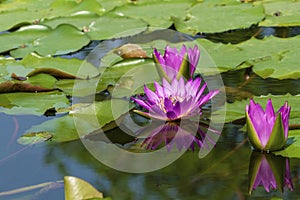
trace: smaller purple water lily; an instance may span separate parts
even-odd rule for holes
[[[169,81],[169,82],[176,78],[178,79],[182,76],[186,78],[188,80],[192,78],[198,63],[200,55],[200,52],[197,45],[196,45],[192,48],[187,49],[185,45],[183,45],[179,52],[176,48],[171,48],[170,46],[166,46],[165,51],[163,56],[158,52],[156,48],[154,49],[153,56],[158,72],[160,75],[162,77]]]
[[[255,189],[259,186],[263,186],[268,193],[272,189],[278,189],[283,192],[285,186],[286,187],[293,192],[293,185],[291,176],[290,172],[289,159],[284,157],[273,155],[275,154],[262,154],[258,152],[252,152],[249,168],[249,195]]]
[[[144,91],[146,96],[137,98],[132,98],[135,102],[141,106],[149,111],[149,113],[137,110],[134,111],[139,114],[148,118],[153,118],[165,121],[175,121],[184,118],[189,118],[196,115],[201,115],[201,107],[214,97],[219,91],[217,90],[211,91],[205,95],[204,91],[206,87],[206,83],[200,88],[201,83],[201,79],[197,78],[194,80],[190,80],[185,83],[185,82],[182,76],[179,80],[175,79],[170,83],[164,79],[162,81],[162,86],[155,82],[154,81],[155,92],[151,91],[147,86],[144,86]]]
[[[277,113],[274,112],[274,110],[271,99],[268,100],[265,112],[260,104],[255,103],[251,98],[250,104],[246,106],[246,112],[247,128],[248,136],[254,148],[264,151],[274,151],[282,149],[285,145],[288,137],[288,131],[289,119],[290,111],[291,107],[289,107],[287,102],[279,109]]]

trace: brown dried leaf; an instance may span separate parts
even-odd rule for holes
[[[129,44],[131,43],[127,44],[126,44],[114,50],[113,53],[114,53],[120,56],[124,59],[135,58],[148,58],[146,51],[143,50],[139,45],[135,44]]]

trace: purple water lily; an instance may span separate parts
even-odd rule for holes
[[[201,79],[197,78],[194,80],[190,80],[185,83],[185,82],[182,76],[179,80],[175,79],[170,83],[164,79],[162,81],[162,86],[155,82],[154,81],[155,92],[151,91],[147,86],[144,86],[144,91],[146,96],[138,98],[133,98],[134,101],[149,111],[148,113],[143,111],[135,110],[135,112],[139,114],[149,118],[153,118],[165,121],[174,121],[178,120],[182,118],[188,118],[197,115],[201,115],[201,107],[215,96],[219,91],[217,90],[211,91],[205,95],[204,92],[206,85],[205,83],[201,88]]]
[[[250,181],[249,188],[249,192],[251,195],[252,190],[256,189],[259,186],[263,186],[268,193],[272,189],[278,189],[282,191],[286,186],[289,190],[293,191],[293,185],[291,176],[290,172],[289,159],[284,157],[273,155],[275,154],[262,154],[257,152],[253,152],[251,156],[249,172]]]
[[[171,81],[176,78],[179,79],[181,75],[182,76],[183,76],[188,80],[192,78],[194,73],[197,66],[200,55],[200,51],[196,45],[192,48],[187,49],[185,45],[183,45],[179,52],[176,48],[172,48],[168,46],[166,46],[164,55],[163,56],[158,52],[156,48],[154,50],[153,56],[156,63],[156,66],[160,75],[169,81]]]
[[[247,126],[248,134],[250,141],[254,147],[254,148],[265,151],[273,151],[282,149],[286,143],[288,137],[288,133],[289,117],[291,107],[288,106],[287,102],[279,109],[277,113],[274,112],[274,110],[271,99],[268,100],[265,112],[260,104],[255,103],[251,98],[250,104],[246,106],[246,112]]]

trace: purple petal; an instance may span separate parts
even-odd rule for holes
[[[195,45],[193,49],[189,48],[188,53],[190,64],[190,76],[192,77],[198,64],[199,59],[200,55],[200,52],[197,45]]]
[[[270,137],[272,130],[273,127],[270,127],[267,121],[265,112],[261,106],[262,105],[256,104],[251,98],[250,102],[249,109],[248,113],[255,130],[260,141],[263,147],[266,145]]]
[[[282,120],[284,128],[285,136],[286,139],[288,136],[289,122],[289,118],[291,107],[289,107],[287,102],[285,102],[285,104],[278,110],[277,115],[280,113],[281,113]]]
[[[133,100],[138,104],[148,110],[152,109],[151,108],[150,105],[149,105],[144,101],[136,98],[132,98],[132,100]]]
[[[154,85],[156,92],[157,96],[161,98],[164,97],[164,92],[162,86],[160,85],[155,81],[154,80]]]
[[[267,126],[271,128],[271,133],[273,128],[273,127],[275,123],[276,119],[274,110],[271,99],[268,99],[268,102],[267,102],[265,114],[266,114],[266,120],[268,124]]]
[[[173,109],[173,105],[172,102],[169,98],[165,98],[164,101],[164,105],[167,112],[170,111],[174,110]]]
[[[144,86],[144,91],[146,95],[150,101],[155,102],[159,101],[159,98],[156,93],[151,90],[145,85]]]
[[[153,52],[155,52],[153,54],[157,59],[162,66],[166,65],[165,64],[165,61],[162,55],[158,52],[156,48],[155,47]]]

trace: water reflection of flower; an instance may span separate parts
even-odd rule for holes
[[[195,150],[196,146],[200,147],[200,148],[204,147],[208,149],[211,145],[213,146],[217,143],[207,134],[207,130],[215,134],[221,134],[219,132],[207,127],[207,125],[202,124],[198,124],[189,120],[182,120],[181,123],[171,122],[162,123],[161,121],[154,122],[149,126],[143,128],[138,131],[137,134],[140,137],[144,137],[144,141],[140,145],[148,150],[153,150],[158,149],[161,145],[165,145],[169,152],[175,145],[179,150],[184,149],[188,149]]]
[[[273,154],[267,154],[256,152],[252,152],[249,168],[249,194],[259,186],[263,186],[268,193],[272,189],[278,189],[283,192],[285,186],[286,187],[293,192],[293,186],[291,176],[290,174],[289,159],[281,156],[277,156]]]
[[[264,151],[274,151],[282,149],[285,146],[288,136],[289,116],[291,107],[288,106],[287,102],[279,109],[277,113],[274,112],[274,110],[271,99],[268,100],[265,112],[259,103],[255,103],[251,98],[250,103],[246,107],[247,130],[250,141],[255,148]]]

